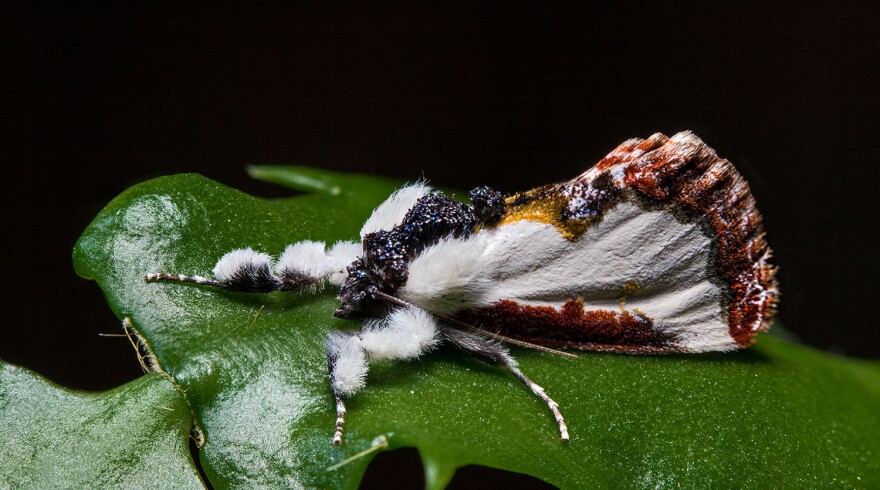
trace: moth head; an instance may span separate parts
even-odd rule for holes
[[[347,267],[348,276],[342,286],[338,298],[340,302],[339,308],[334,312],[334,317],[350,319],[378,318],[383,316],[389,311],[389,306],[383,301],[376,299],[371,293],[372,291],[388,289],[387,284],[381,280],[374,270],[366,264],[364,260],[359,258]]]

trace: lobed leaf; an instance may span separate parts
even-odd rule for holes
[[[234,293],[187,285],[143,283],[145,272],[172,272],[207,275],[224,252],[246,246],[278,256],[288,243],[306,239],[331,241],[354,238],[372,209],[400,183],[375,177],[335,174],[294,167],[252,169],[253,175],[309,193],[282,200],[260,200],[193,174],[154,179],[129,189],[107,206],[87,229],[75,247],[74,260],[79,275],[98,281],[119,318],[129,317],[168,374],[183,387],[206,438],[199,457],[214,487],[286,487],[355,488],[372,455],[328,471],[329,467],[368,447],[383,435],[391,448],[416,446],[424,461],[428,487],[442,489],[459,466],[478,464],[527,473],[564,488],[833,486],[854,487],[880,485],[880,368],[875,364],[843,359],[764,334],[751,350],[729,354],[653,357],[585,353],[576,361],[515,348],[521,367],[560,403],[573,437],[563,445],[547,408],[507,373],[445,348],[416,362],[372,365],[366,390],[349,400],[345,445],[339,448],[330,445],[335,417],[322,343],[328,330],[359,327],[356,323],[331,318],[336,305],[333,290],[311,295]]]
[[[0,487],[5,488],[194,488],[204,488],[191,457],[188,444],[192,418],[186,400],[170,379],[156,373],[145,376],[115,389],[101,393],[82,393],[61,388],[26,369],[0,362]]]

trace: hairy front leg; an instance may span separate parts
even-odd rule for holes
[[[147,273],[144,279],[149,282],[159,281],[206,285],[239,292],[304,291],[314,292],[322,287],[326,281],[340,286],[346,278],[346,267],[354,261],[361,252],[361,245],[354,242],[338,242],[328,250],[323,242],[303,241],[288,246],[277,262],[273,264],[272,257],[267,254],[255,251],[249,248],[233,250],[219,259],[213,270],[213,277],[172,273]]]

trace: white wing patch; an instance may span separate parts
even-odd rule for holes
[[[401,222],[409,209],[413,207],[418,199],[430,193],[433,189],[421,182],[417,182],[401,188],[396,191],[380,205],[375,209],[370,217],[363,226],[360,232],[361,239],[367,234],[382,230],[390,230]]]
[[[701,223],[679,221],[671,212],[660,210],[646,210],[634,203],[623,201],[607,211],[602,220],[594,224],[576,241],[568,241],[550,224],[524,220],[483,230],[464,240],[446,240],[424,251],[410,263],[408,280],[398,293],[402,298],[436,313],[448,315],[463,309],[487,307],[501,300],[511,300],[523,305],[560,307],[569,300],[583,299],[585,311],[598,310],[619,311],[626,284],[635,281],[639,287],[625,296],[627,310],[640,312],[653,319],[655,329],[674,335],[678,345],[689,351],[731,350],[737,347],[729,332],[724,307],[728,298],[719,282],[713,282],[711,240]]]

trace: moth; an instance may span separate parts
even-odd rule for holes
[[[335,399],[337,416],[332,444],[341,445],[347,398],[364,388],[370,361],[414,359],[445,342],[486,362],[505,368],[545,403],[554,416],[563,442],[570,436],[558,404],[542,388],[522,372],[508,347],[513,345],[571,357],[559,349],[640,354],[691,353],[734,350],[752,345],[757,333],[767,329],[780,297],[759,212],[748,186],[731,164],[689,131],[669,137],[660,134],[624,142],[593,167],[572,180],[506,196],[486,186],[470,191],[470,206],[452,199],[420,182],[402,187],[376,208],[360,232],[360,242],[342,241],[329,248],[322,242],[304,241],[290,245],[276,261],[268,254],[247,249],[233,250],[219,259],[211,277],[148,273],[145,280],[200,284],[239,292],[314,291],[328,283],[339,287],[337,317],[364,321],[361,330],[329,332],[325,341],[331,391]]]

